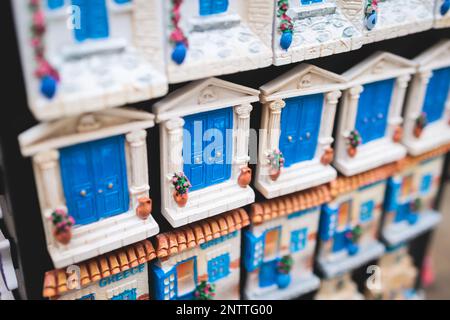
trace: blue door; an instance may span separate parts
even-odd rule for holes
[[[407,219],[411,212],[411,206],[409,202],[408,202],[398,206],[396,215],[394,221],[395,223],[400,222],[406,220],[408,220]]]
[[[87,143],[80,144],[62,149],[60,151],[60,156],[61,172],[66,203],[70,214],[75,218],[77,224],[89,224],[102,218],[118,214],[127,211],[129,206],[126,173],[124,136],[117,136],[109,138]]]
[[[80,18],[79,16],[80,28],[74,28],[75,36],[76,40],[80,42],[89,39],[95,39],[106,38],[109,36],[108,13],[106,5],[105,0],[72,0],[72,5],[77,6],[79,9]]]
[[[429,82],[423,107],[423,112],[426,113],[428,122],[433,122],[439,120],[442,116],[449,93],[450,85],[450,68],[442,68],[434,71],[432,77]]]
[[[276,284],[277,271],[277,267],[278,259],[277,260],[269,261],[270,262],[265,262],[261,265],[259,275],[259,287],[267,287]]]
[[[333,238],[333,246],[332,251],[334,252],[338,252],[346,248],[348,243],[348,240],[346,236],[347,230],[344,230],[344,231],[336,233],[335,234]]]
[[[281,122],[281,131],[279,144],[285,158],[285,166],[288,167],[293,164],[299,162],[313,159],[315,155],[321,121],[323,102],[323,94],[311,95],[286,99],[286,105],[282,111]]]
[[[214,14],[222,13],[227,11],[228,7],[228,0],[199,0],[200,11],[200,15],[203,16]]]
[[[356,121],[356,128],[360,134],[362,139],[362,143],[366,143],[376,139],[384,137],[386,129],[388,115],[394,83],[394,79],[390,79],[364,85],[364,89],[360,97]]]
[[[184,117],[185,123],[184,128],[186,134],[183,135],[183,146],[184,172],[192,184],[191,191],[196,190],[220,183],[229,179],[231,175],[231,148],[233,113],[231,108],[222,109]]]

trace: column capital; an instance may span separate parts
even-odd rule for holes
[[[250,112],[253,110],[253,106],[250,104],[241,104],[243,105],[238,105],[234,107],[234,112],[241,118],[247,118],[250,116]]]
[[[59,152],[56,150],[51,149],[53,150],[48,150],[37,153],[33,158],[33,162],[37,164],[38,165],[40,169],[45,169],[52,168],[56,165],[59,158]]]
[[[276,100],[269,103],[269,107],[271,111],[271,113],[281,113],[281,109],[285,107],[286,104],[285,101],[280,99],[281,100]]]
[[[148,133],[144,130],[139,130],[128,133],[126,136],[126,140],[131,144],[138,144],[144,142],[146,138],[147,134]]]
[[[407,88],[408,84],[411,79],[411,75],[407,74],[409,75],[404,75],[397,78],[396,81],[399,87],[403,88]]]
[[[181,128],[183,127],[185,122],[184,119],[177,117],[179,118],[174,118],[169,120],[164,123],[164,126],[170,131],[176,130]]]
[[[338,90],[337,90],[326,93],[326,97],[327,103],[334,105],[336,105],[337,104],[339,99],[342,95],[342,92]]]
[[[432,76],[433,74],[434,73],[430,70],[425,70],[418,73],[419,80],[425,84],[427,84]]]
[[[348,91],[352,99],[358,99],[360,94],[362,93],[364,89],[362,85],[358,85],[351,87]]]

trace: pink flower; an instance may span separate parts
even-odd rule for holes
[[[170,40],[174,42],[184,42],[185,40],[185,38],[183,32],[182,33],[181,29],[176,29],[174,30],[173,30],[170,36]]]
[[[42,10],[37,10],[39,11],[34,12],[33,17],[33,25],[39,28],[43,28],[45,26],[45,22],[44,15]]]

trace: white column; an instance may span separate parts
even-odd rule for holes
[[[345,137],[349,137],[348,136],[353,129],[354,131],[358,108],[359,98],[364,89],[362,85],[357,85],[347,90],[347,100],[346,102],[347,104],[345,122],[345,126],[343,131]]]
[[[125,136],[129,147],[129,158],[131,163],[127,166],[131,172],[129,172],[131,184],[129,188],[132,197],[132,209],[137,206],[139,197],[148,196],[149,185],[148,180],[148,166],[147,151],[146,138],[147,134],[145,130],[138,130],[129,133]]]
[[[281,114],[282,110],[285,106],[285,102],[282,100],[277,100],[269,103],[269,118],[267,132],[268,136],[267,143],[268,143],[267,147],[267,151],[271,151],[279,148],[279,140],[281,129]]]
[[[236,116],[236,124],[234,129],[235,141],[235,153],[233,159],[233,176],[234,178],[238,177],[241,167],[246,166],[249,160],[248,149],[249,151],[249,140],[250,118],[250,114],[253,108],[251,104],[245,104],[243,105],[239,105],[234,107],[234,111]]]
[[[402,108],[404,103],[406,91],[409,82],[412,76],[409,75],[405,75],[396,79],[395,86],[393,91],[393,95],[389,111],[388,126],[389,124],[387,136],[391,138],[397,126],[401,125],[402,121]]]
[[[319,142],[321,147],[319,152],[321,153],[332,144],[333,140],[332,134],[336,109],[337,104],[342,93],[338,90],[327,93],[325,96],[323,112],[322,113],[321,123],[319,137]]]

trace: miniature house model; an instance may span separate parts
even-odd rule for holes
[[[213,78],[192,83],[174,92],[154,105],[153,109],[160,124],[161,168],[161,181],[162,213],[173,227],[178,227],[201,219],[244,206],[254,201],[254,191],[248,186],[251,179],[251,171],[247,166],[249,159],[249,134],[251,103],[258,101],[259,91],[217,79]]]
[[[244,209],[237,209],[218,216],[213,217],[167,233],[161,234],[156,237],[157,259],[151,267],[153,291],[155,299],[162,300],[209,300],[213,299],[228,300],[239,300],[240,265],[241,229],[249,224],[249,218]]]
[[[150,241],[145,240],[126,247],[81,263],[76,265],[72,265],[65,270],[61,269],[50,271],[45,274],[44,283],[43,296],[52,300],[149,300],[148,262],[157,257]]]
[[[399,143],[401,139],[402,109],[405,95],[410,75],[414,72],[415,63],[387,52],[378,52],[355,66],[342,75],[349,81],[348,88],[343,95],[336,134],[336,156],[333,164],[342,174],[349,176],[401,159],[406,155],[406,149]]]
[[[444,156],[438,154],[443,154],[450,149],[450,144],[439,149],[422,155],[417,157],[407,157],[401,164],[402,169],[396,174],[389,179],[385,202],[385,213],[381,235],[386,242],[388,246],[395,246],[409,240],[430,229],[440,222],[442,216],[433,210],[435,198],[439,189],[439,185],[444,161]]]
[[[450,27],[450,0],[435,0],[435,11],[434,9],[435,17],[435,22],[434,27],[437,28],[443,28]]]
[[[20,45],[22,61],[30,108],[38,120],[51,120],[56,118],[94,111],[140,101],[163,95],[168,91],[164,65],[162,27],[157,18],[162,9],[160,0],[40,0],[36,1],[24,0],[13,1]]]
[[[168,75],[170,83],[174,83],[265,67],[272,64],[272,52],[271,47],[274,0],[268,0],[170,0],[165,2],[165,25],[169,26],[165,34],[166,36]]]
[[[56,268],[79,262],[147,238],[159,232],[159,228],[151,215],[151,201],[149,197],[148,171],[146,141],[146,129],[154,125],[154,115],[145,112],[116,108],[42,124],[30,129],[18,136],[23,156],[32,156],[35,177],[48,250]],[[71,228],[62,230],[59,222],[67,222]],[[56,231],[67,231],[60,234]]]
[[[245,268],[247,272],[247,277],[244,290],[246,299],[275,299],[279,300],[292,299],[317,289],[320,283],[318,277],[313,274],[313,259],[317,236],[320,212],[320,206],[331,199],[329,187],[325,185],[276,199],[253,204],[250,213],[252,223],[249,230],[244,232],[244,248],[243,259]]]
[[[450,142],[450,44],[450,40],[444,40],[429,49],[415,59],[418,65],[417,70],[411,83],[405,110],[404,136],[403,141],[407,148],[409,153],[413,155],[418,155]]]
[[[261,100],[263,104],[263,111],[260,134],[258,162],[255,184],[257,189],[267,198],[272,198],[326,183],[336,178],[336,170],[329,165],[333,159],[332,138],[334,119],[337,103],[345,84],[345,80],[338,75],[308,64],[303,64],[261,87]]]
[[[392,38],[404,36],[408,34],[424,31],[432,28],[434,23],[434,0],[360,0],[363,4],[363,15],[361,19],[365,36],[365,43],[370,43]]]
[[[13,297],[12,291],[18,288],[18,284],[14,266],[10,250],[10,244],[9,240],[5,239],[2,231],[0,228],[0,300],[14,300],[14,295]],[[0,208],[0,210],[4,208]],[[1,219],[1,213],[0,216]]]
[[[320,288],[318,292],[315,297],[315,300],[363,300],[364,296],[359,292],[357,284],[353,281],[351,277],[351,273],[345,273],[329,279],[324,279],[321,281]]]
[[[420,298],[417,294],[415,289],[417,277],[419,273],[417,269],[414,265],[412,257],[408,254],[408,250],[407,246],[404,245],[394,248],[381,257],[378,262],[378,266],[380,271],[377,276],[381,277],[375,281],[374,285],[366,288],[366,297],[369,299],[396,300],[411,300]],[[368,283],[373,283],[369,281]]]
[[[352,50],[358,49],[363,45],[362,31],[353,25],[353,20],[360,18],[363,10],[361,1],[349,0],[276,0],[275,5],[275,17],[273,43],[274,59],[274,64],[279,65],[331,55]]]
[[[320,239],[317,262],[326,279],[331,278],[356,268],[378,257],[384,253],[384,247],[377,239],[381,218],[386,186],[386,178],[390,176],[395,168],[395,165],[388,165],[351,177],[340,177],[331,183],[331,191],[335,199],[323,206],[320,222],[320,231],[319,235]]]

